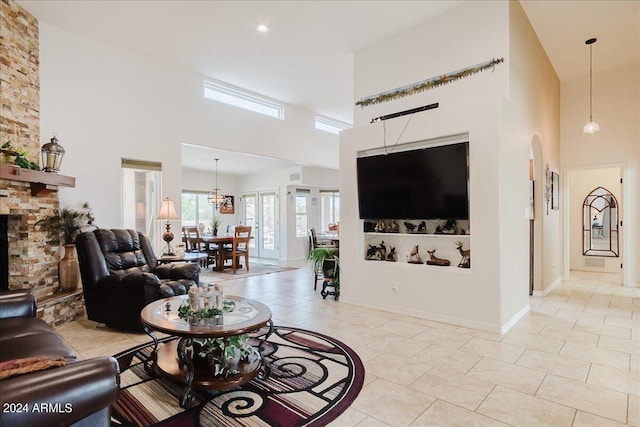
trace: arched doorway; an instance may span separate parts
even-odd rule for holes
[[[573,271],[583,271],[617,275],[615,280],[611,279],[611,283],[623,284],[624,248],[625,237],[623,223],[624,200],[622,178],[624,173],[623,167],[615,165],[596,168],[586,168],[572,169],[568,171],[569,188],[567,201],[568,209],[565,225],[567,240],[565,244],[567,276]],[[611,237],[615,237],[615,247],[610,248]],[[615,207],[615,211],[611,211],[611,202]],[[608,229],[603,229],[606,222]],[[612,220],[616,224],[609,224]],[[611,230],[615,230],[612,236]],[[585,215],[589,215],[588,220]]]

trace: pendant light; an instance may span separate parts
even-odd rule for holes
[[[215,158],[216,165],[215,174],[215,188],[210,193],[208,197],[208,202],[213,206],[215,210],[218,210],[220,206],[224,204],[226,199],[221,191],[218,186],[218,163],[219,159]]]
[[[600,130],[599,125],[593,121],[592,114],[592,45],[598,40],[595,38],[589,38],[585,43],[589,45],[590,53],[590,72],[589,76],[590,108],[589,122],[583,127],[583,133],[589,133],[589,134],[597,132]]]

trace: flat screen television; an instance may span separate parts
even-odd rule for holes
[[[445,145],[357,158],[357,176],[359,215],[361,219],[448,219],[465,220],[469,219],[468,185],[468,142]]]

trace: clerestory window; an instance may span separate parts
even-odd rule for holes
[[[255,112],[279,119],[284,121],[284,105],[276,101],[263,96],[222,82],[204,81],[204,97],[213,100]]]
[[[339,132],[346,129],[350,127],[350,126],[344,123],[335,120],[320,116],[315,116],[315,127],[316,129],[336,134],[339,134]]]

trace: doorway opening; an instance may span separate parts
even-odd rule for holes
[[[622,213],[624,208],[623,189],[623,166],[605,166],[598,168],[568,170],[569,189],[568,196],[568,211],[566,219],[568,256],[568,276],[578,272],[598,273],[612,277],[614,282],[622,284],[624,261],[624,238]]]
[[[529,170],[529,204],[527,213],[529,220],[529,295],[533,295],[536,292],[542,293],[542,237],[543,197],[543,189],[545,188],[541,142],[536,134],[532,140],[530,149]]]

